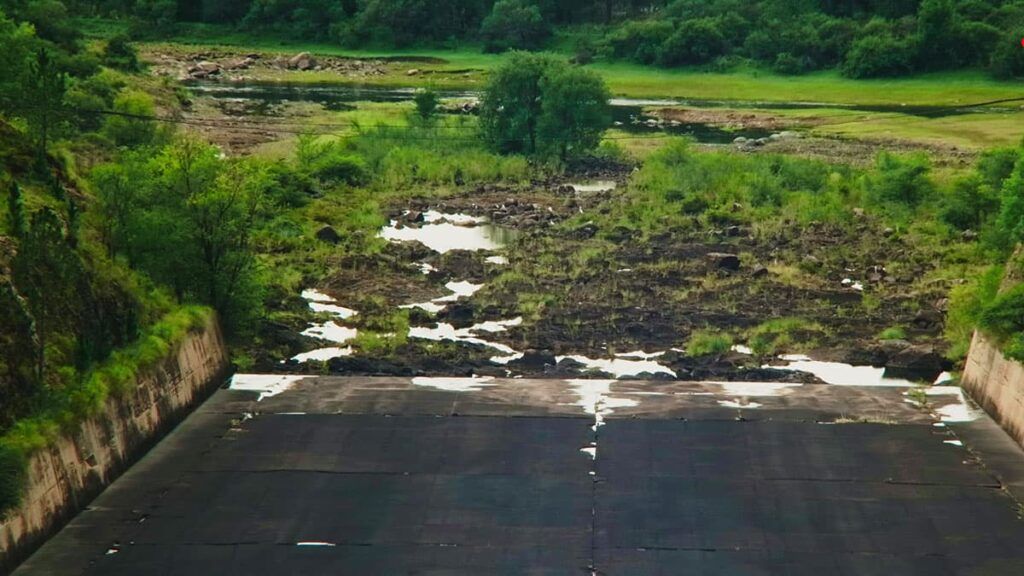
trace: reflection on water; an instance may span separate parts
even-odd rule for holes
[[[383,227],[378,236],[391,241],[418,241],[436,252],[443,253],[458,249],[474,251],[491,251],[499,248],[515,237],[516,233],[514,230],[486,224],[470,226],[454,224],[446,222],[425,224],[415,227],[401,225],[396,221],[392,221],[389,226]]]

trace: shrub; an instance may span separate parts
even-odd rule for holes
[[[686,351],[689,356],[695,357],[724,354],[730,350],[733,344],[732,338],[727,334],[719,332],[707,330],[703,330],[692,333],[686,345]]]
[[[666,19],[629,21],[612,32],[606,37],[605,42],[610,48],[613,57],[635,61],[644,64],[651,64],[655,63],[660,46],[672,35],[674,28],[671,22]]]
[[[866,189],[869,199],[877,203],[887,203],[915,207],[934,192],[934,184],[929,177],[930,163],[926,155],[918,154],[900,157],[884,151],[878,155],[874,172],[866,179]]]
[[[136,71],[140,68],[137,51],[131,43],[127,35],[119,34],[110,39],[105,46],[103,53],[103,61],[104,65],[114,68],[129,71]]]
[[[988,184],[984,182],[982,177],[975,174],[954,181],[950,190],[945,197],[940,212],[941,219],[952,227],[961,230],[980,230],[992,217],[999,209],[1000,200],[998,191]]]
[[[661,46],[658,52],[657,60],[660,65],[669,67],[674,66],[708,63],[717,57],[727,53],[729,47],[726,39],[719,26],[719,21],[713,17],[684,21],[678,28]]]
[[[773,70],[781,74],[797,75],[806,73],[814,69],[814,63],[807,57],[803,56],[799,57],[786,52],[777,55],[772,67]]]
[[[1021,38],[1024,38],[1024,31],[1017,32],[1002,38],[995,47],[992,53],[989,68],[992,75],[1001,79],[1020,78],[1024,77],[1024,50],[1021,46]]]
[[[420,120],[426,122],[432,119],[436,115],[440,100],[438,94],[432,90],[427,89],[417,91],[413,98],[416,110],[416,113]]]
[[[995,296],[994,300],[981,311],[978,320],[979,327],[994,336],[1001,341],[1005,340],[1024,331],[1024,284],[1019,284]]]
[[[481,26],[481,35],[484,41],[484,51],[492,53],[503,52],[511,49],[522,50],[537,50],[550,35],[550,29],[537,6],[525,0],[500,0],[494,4],[491,14],[484,19]]]
[[[844,75],[853,78],[867,78],[896,76],[908,73],[912,70],[915,56],[915,47],[911,41],[899,39],[891,35],[873,35],[860,38],[855,41],[847,53],[841,69]]]
[[[150,119],[155,113],[155,105],[152,98],[144,92],[132,90],[122,91],[116,98],[113,107],[115,114],[109,116],[105,119],[102,130],[103,134],[117,145],[131,147],[145,145],[152,143],[157,133],[156,123]]]
[[[1000,266],[993,266],[977,276],[968,283],[954,287],[950,293],[950,303],[945,325],[944,336],[951,345],[946,355],[955,361],[966,355],[973,332],[978,325],[980,316],[996,296],[1005,270]]]

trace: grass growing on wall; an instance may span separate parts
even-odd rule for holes
[[[18,421],[0,439],[0,515],[18,504],[23,493],[28,459],[33,452],[47,447],[63,433],[72,430],[84,420],[100,413],[108,399],[122,397],[133,389],[139,375],[155,367],[169,356],[191,331],[206,325],[212,313],[208,308],[197,306],[183,306],[167,314],[143,332],[137,341],[129,347],[116,351],[104,362],[98,365],[75,384],[50,393],[36,414]]]

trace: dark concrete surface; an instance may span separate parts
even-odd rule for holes
[[[610,396],[636,403],[611,410],[596,433],[574,383],[555,381],[496,381],[474,392],[453,392],[412,385],[408,379],[312,378],[281,394],[256,402],[254,393],[223,389],[18,570],[17,575],[107,575],[573,575],[1024,575],[1024,528],[1016,498],[1024,478],[1024,453],[986,418],[936,427],[932,409],[913,406],[900,388],[793,386],[742,397],[715,384],[624,382],[612,385]],[[579,450],[597,441],[596,460]]]

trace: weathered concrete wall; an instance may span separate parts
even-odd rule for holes
[[[1024,364],[1005,358],[999,349],[978,331],[973,338],[962,378],[962,385],[971,395],[1019,444],[1024,445]]]
[[[133,394],[121,399],[109,399],[104,413],[83,423],[75,434],[62,437],[51,448],[31,456],[29,470],[29,485],[21,507],[0,520],[0,574],[6,574],[117,477],[166,432],[217,387],[227,373],[228,357],[220,329],[216,321],[211,321],[207,326],[188,335],[175,354],[158,367],[141,377]]]

